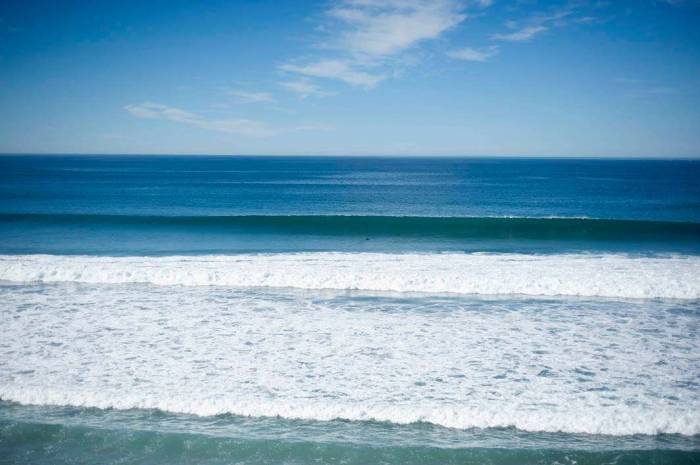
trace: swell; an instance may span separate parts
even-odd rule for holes
[[[29,429],[47,425],[47,418],[52,419],[48,424],[93,428],[100,430],[110,430],[117,423],[126,430],[150,431],[171,434],[185,433],[196,435],[234,438],[245,441],[263,440],[279,441],[284,434],[284,442],[294,442],[324,444],[350,443],[369,447],[402,448],[407,446],[431,448],[465,449],[486,448],[518,449],[520,453],[534,449],[539,452],[561,445],[562,436],[558,433],[534,433],[506,428],[476,429],[426,428],[425,424],[405,425],[396,425],[379,422],[315,421],[299,421],[277,417],[259,417],[255,418],[232,415],[224,415],[211,417],[166,413],[153,416],[153,411],[136,409],[124,410],[107,410],[77,407],[80,415],[76,417],[76,406],[33,406],[0,401],[0,423],[24,425]],[[658,438],[652,435],[612,436],[584,434],[567,434],[566,439],[576,449],[582,451],[618,450],[623,448],[629,451],[657,449],[672,450],[698,450],[694,436],[663,435],[664,447],[659,447]]]
[[[539,432],[607,435],[611,436],[677,434],[685,436],[697,436],[700,432],[700,419],[689,411],[681,412],[652,411],[647,409],[622,406],[611,411],[597,409],[583,404],[570,406],[571,411],[529,411],[525,410],[499,411],[487,407],[477,408],[446,407],[442,408],[426,408],[419,405],[365,405],[319,400],[303,402],[298,401],[290,402],[283,399],[274,401],[262,401],[254,399],[201,400],[197,399],[151,398],[138,394],[124,394],[118,395],[93,392],[59,392],[53,388],[32,389],[0,385],[0,400],[38,406],[70,406],[86,408],[125,410],[141,409],[206,417],[229,415],[253,418],[279,418],[291,420],[318,421],[332,421],[336,420],[381,422],[403,425],[426,423],[447,428],[460,429],[513,428],[526,432]]]
[[[646,240],[681,241],[700,241],[700,223],[583,218],[493,217],[439,217],[352,215],[268,215],[197,216],[65,214],[7,214],[0,214],[0,223],[12,224],[111,227],[126,227],[150,229],[189,229],[197,231],[215,230],[219,231],[340,236],[358,236],[427,237],[461,239],[514,239],[642,241]]]
[[[252,254],[150,257],[67,256],[59,255],[0,255],[0,280],[19,282],[79,282],[99,284],[144,283],[159,285],[252,287],[349,290],[497,295],[570,296],[636,298],[700,299],[700,256],[637,257],[619,254],[563,254],[551,255],[460,253],[400,254],[380,253],[315,253]]]

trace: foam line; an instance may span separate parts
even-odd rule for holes
[[[592,255],[588,254],[535,255],[519,254],[458,254],[312,253],[290,254],[248,254],[224,256],[112,257],[96,256],[10,255],[0,256],[0,280],[26,282],[149,283],[157,285],[260,287],[499,295],[555,296],[560,295],[594,297],[700,299],[700,256],[641,257],[613,254]]]

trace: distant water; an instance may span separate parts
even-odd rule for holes
[[[379,463],[570,464],[695,463],[700,462],[700,203],[700,161],[372,158],[1,156],[0,171],[0,463]]]

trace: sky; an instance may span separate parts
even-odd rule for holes
[[[0,3],[0,153],[338,155],[700,157],[700,0],[563,0],[383,0],[117,1],[5,0]]]

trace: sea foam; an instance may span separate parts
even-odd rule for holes
[[[345,253],[290,253],[286,254],[248,254],[221,256],[117,257],[91,256],[11,255],[0,256],[0,280],[23,282],[148,283],[159,285],[255,287],[352,290],[463,294],[555,296],[560,295],[592,297],[700,299],[700,256],[635,257],[619,254],[558,254],[554,255],[437,253],[433,254]]]
[[[372,420],[399,423],[425,422],[452,428],[515,427],[522,430],[620,435],[670,433],[700,435],[700,393],[697,388],[700,357],[697,303],[686,301],[473,298],[464,296],[392,295],[324,291],[77,284],[0,285],[0,399],[23,403],[125,409],[155,409],[206,416],[224,414],[320,420]]]

